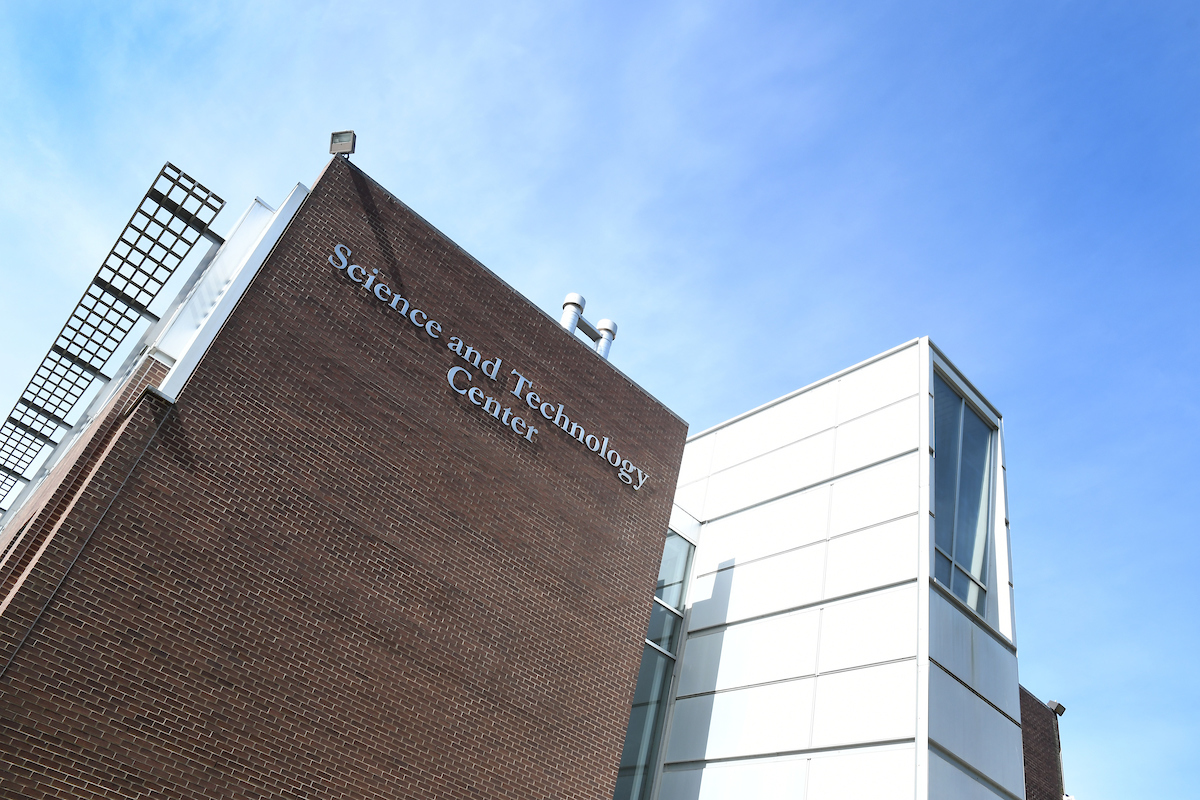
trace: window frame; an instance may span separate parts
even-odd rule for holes
[[[647,783],[635,784],[636,790],[632,797],[640,797],[643,791],[647,797],[656,797],[661,779],[664,751],[672,720],[675,696],[682,659],[682,650],[687,638],[687,599],[691,582],[697,543],[693,537],[680,533],[674,524],[670,524],[665,532],[664,543],[674,534],[690,545],[684,564],[680,595],[680,607],[675,607],[657,596],[657,587],[652,597],[652,612],[656,606],[664,609],[676,618],[676,627],[671,651],[649,639],[649,627],[642,647],[648,648],[665,658],[670,666],[665,685],[661,711],[647,756]],[[622,765],[618,762],[618,783],[614,793],[620,785]],[[629,732],[627,727],[626,736],[627,741]]]
[[[991,620],[997,608],[997,559],[1003,556],[997,550],[995,519],[1000,498],[997,493],[997,482],[1001,480],[1000,443],[1001,428],[999,415],[936,349],[931,348],[932,364],[929,392],[929,430],[930,454],[933,458],[930,468],[930,501],[929,512],[933,525],[929,539],[929,576],[932,584],[959,606],[970,611],[990,628],[995,626]],[[936,534],[937,519],[936,514],[937,495],[936,472],[937,445],[936,428],[936,385],[933,378],[940,378],[959,397],[966,409],[973,410],[989,429],[987,500],[986,519],[986,544],[988,556],[981,580],[959,565],[957,560],[937,545]],[[983,611],[978,610],[954,593],[952,586],[956,572],[961,572],[962,576],[984,592]],[[962,443],[965,415],[959,415],[954,513],[957,518],[961,480]],[[951,584],[947,584],[937,577],[937,560],[939,555],[949,560]],[[957,537],[957,530],[952,530],[952,536]]]

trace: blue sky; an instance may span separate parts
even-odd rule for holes
[[[358,164],[544,309],[554,313],[568,290],[588,297],[588,315],[619,322],[614,362],[700,430],[915,336],[931,335],[1006,416],[1022,683],[1069,708],[1062,722],[1068,790],[1082,799],[1193,795],[1200,738],[1195,513],[1200,484],[1188,460],[1200,447],[1196,262],[1200,249],[1200,5],[1163,2],[569,3],[462,4],[443,2],[381,4],[4,4],[0,6],[0,290],[0,402],[12,403],[160,165],[169,158],[230,201],[216,228],[223,232],[256,194],[276,205],[297,180],[310,185],[324,162],[330,130],[354,127],[359,136]]]

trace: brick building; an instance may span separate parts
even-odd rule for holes
[[[1063,795],[1056,714],[1018,685],[1001,415],[927,338],[912,341],[685,440],[687,425],[603,358],[615,326],[549,318],[344,158],[333,158],[310,190],[299,184],[277,209],[255,200],[223,240],[210,227],[223,201],[169,164],[161,173],[0,431],[0,758],[0,796],[28,798],[563,798],[701,800],[742,797],[1055,800]],[[166,308],[150,307],[191,252],[199,262]],[[119,368],[113,354],[139,323],[146,329]],[[568,330],[577,323],[600,343],[595,351]]]
[[[142,291],[194,243],[214,240],[209,258],[8,510],[0,543],[0,750],[6,762],[4,796],[33,798],[220,797],[609,798],[614,781],[686,428],[685,423],[342,157],[334,157],[309,192],[300,185],[278,210],[256,201],[223,242],[207,227],[220,199],[169,168],[100,275],[48,357],[48,373],[103,368],[91,341],[147,309]],[[71,387],[55,393],[45,380],[27,390],[5,433],[30,430],[46,439]]]

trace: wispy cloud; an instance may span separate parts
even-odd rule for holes
[[[1200,554],[1186,524],[1199,487],[1186,458],[1200,445],[1197,371],[1197,122],[1196,14],[1190,5],[1021,3],[989,8],[881,1],[853,6],[829,3],[398,3],[12,4],[0,8],[0,322],[0,396],[14,397],[161,162],[170,159],[228,198],[227,226],[256,194],[273,203],[321,169],[329,131],[352,126],[361,136],[356,163],[552,314],[568,290],[586,295],[589,315],[619,322],[614,362],[701,429],[914,336],[930,333],[1006,413],[1024,675],[1045,691],[1078,691],[1063,726],[1069,760],[1097,771],[1067,776],[1078,795],[1099,798],[1135,794],[1144,778],[1104,755],[1104,737],[1082,732],[1170,724],[1180,739],[1198,745],[1198,692],[1175,671],[1146,665],[1196,660],[1198,624],[1185,612],[1200,601],[1189,567]],[[1151,700],[1099,711],[1105,683],[1143,691],[1171,691],[1176,710],[1141,717]],[[1177,764],[1156,769],[1159,791],[1190,789],[1191,777]],[[1151,606],[1172,619],[1172,629],[1146,629],[1137,620]],[[1141,596],[1113,601],[1112,588],[1132,574]],[[1128,664],[1107,658],[1113,646],[1147,655]]]

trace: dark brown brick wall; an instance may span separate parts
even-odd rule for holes
[[[1062,782],[1061,755],[1058,727],[1058,717],[1050,708],[1022,686],[1020,692],[1022,739],[1025,766],[1026,800],[1062,800],[1064,793]]]
[[[92,423],[71,445],[69,450],[50,470],[31,497],[26,500],[6,526],[6,532],[13,531],[13,538],[4,537],[0,565],[0,671],[8,660],[31,621],[19,609],[36,614],[37,599],[46,596],[58,581],[81,541],[84,513],[71,515],[79,501],[88,497],[91,482],[127,421],[129,415],[147,386],[156,385],[167,375],[166,366],[152,358],[144,358],[97,412]],[[8,607],[20,595],[20,602],[10,611]]]
[[[74,512],[70,531],[96,530],[93,541],[0,686],[0,752],[13,767],[4,792],[21,797],[306,798],[605,798],[610,797],[686,426],[346,161],[335,159],[327,169],[173,408],[147,395]],[[589,430],[600,432],[652,476],[639,493],[617,480],[615,470],[526,407],[521,414],[541,431],[527,442],[449,388],[445,375],[460,359],[445,346],[450,334],[503,361],[500,377],[517,367],[545,398],[564,403]],[[339,241],[444,328],[436,341],[330,266],[327,259]],[[495,397],[518,400],[476,373],[474,384]]]

